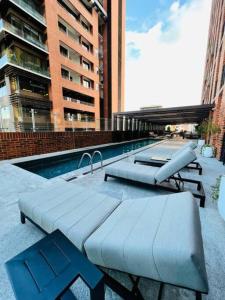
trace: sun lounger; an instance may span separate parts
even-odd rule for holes
[[[192,149],[188,148],[181,152],[175,157],[160,167],[151,167],[143,165],[138,165],[134,164],[124,161],[120,161],[116,163],[110,165],[105,168],[105,181],[107,181],[108,177],[118,178],[151,185],[152,187],[159,188],[163,188],[174,192],[181,191],[185,182],[196,184],[197,186],[198,193],[192,193],[196,198],[200,199],[200,206],[204,208],[205,200],[205,196],[203,187],[201,181],[184,178],[182,178],[179,172],[184,168],[191,163],[196,160],[196,155]],[[171,179],[175,179],[175,186],[168,186],[168,183],[166,186],[161,184]],[[178,174],[178,177],[173,175]]]
[[[175,155],[179,154],[181,152],[185,149],[190,148],[193,150],[197,147],[197,144],[191,141],[187,143],[170,143],[168,142],[159,144],[150,148],[144,152],[147,154],[151,157],[151,156],[162,157],[168,160],[169,159],[170,159]]]
[[[138,282],[141,277],[159,281],[161,284],[160,293],[164,283],[196,291],[196,299],[201,299],[201,293],[208,293],[208,287],[201,233],[201,228],[198,207],[190,192],[129,200],[123,202],[105,195],[92,191],[87,193],[87,189],[68,183],[56,183],[37,191],[20,196],[19,204],[22,224],[27,218],[45,232],[50,233],[57,229],[63,232],[95,265],[109,269],[113,269],[130,275],[135,285],[131,292],[105,273],[105,283],[124,299],[143,299],[138,288]],[[132,275],[136,276],[135,280]]]
[[[181,153],[186,150],[189,146],[187,147],[182,147],[177,151],[173,153],[175,154],[169,155],[168,155],[165,150],[162,150],[166,152],[164,154],[159,152],[158,155],[155,153],[150,151],[146,151],[139,153],[135,155],[134,163],[141,163],[146,165],[160,167],[164,165],[166,163],[173,158],[174,158]],[[199,175],[202,175],[202,168],[199,162],[195,160],[185,167],[186,168],[192,170],[197,170],[199,173]],[[158,147],[160,151],[160,149],[162,148]]]

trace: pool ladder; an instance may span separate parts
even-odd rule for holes
[[[88,152],[83,153],[82,157],[81,158],[78,166],[78,170],[82,164],[83,160],[85,157],[86,156],[89,158],[89,162],[91,166],[91,172],[93,175],[93,161],[94,157],[98,154],[99,155],[101,160],[100,159],[101,165],[101,169],[103,169],[103,157],[101,152],[99,151],[94,151],[92,155]]]

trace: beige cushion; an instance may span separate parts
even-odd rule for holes
[[[139,276],[157,280],[189,288],[206,292],[208,290],[206,273],[205,268],[198,207],[196,203],[193,199],[190,192],[149,198],[136,199],[124,201],[120,205],[112,214],[88,239],[84,245],[87,256],[94,264],[111,269],[117,270]]]
[[[114,198],[96,192],[92,190],[88,190],[69,183],[58,183],[28,194],[24,194],[20,196],[19,205],[20,210],[28,217],[48,233],[50,233],[59,228],[82,252],[84,243],[94,230],[100,226],[104,221],[120,203],[120,201]]]
[[[155,184],[155,175],[159,168],[155,167],[150,167],[142,165],[136,165],[129,162],[119,161],[121,162],[114,163],[110,165],[105,168],[105,174],[106,174],[122,178],[136,181],[149,184]]]
[[[160,183],[162,182],[171,176],[175,174],[190,163],[194,161],[197,158],[195,153],[192,149],[188,148],[187,148],[174,157],[159,169],[155,176],[155,179]]]

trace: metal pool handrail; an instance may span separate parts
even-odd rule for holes
[[[85,156],[88,156],[90,160],[89,159],[91,166],[91,172],[93,175],[93,166],[92,155],[91,157],[90,153],[87,152],[83,153],[83,154],[81,158],[79,163],[78,168],[79,169],[82,163]]]
[[[103,169],[103,157],[101,152],[99,151],[94,151],[94,153],[92,155],[92,164],[93,162],[94,157],[97,153],[99,155],[101,160],[100,159],[101,165],[101,169]]]

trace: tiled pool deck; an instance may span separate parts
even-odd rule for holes
[[[18,168],[8,163],[1,162],[0,165],[0,266],[0,299],[5,300],[15,299],[4,267],[4,262],[11,258],[43,237],[43,233],[38,229],[28,222],[24,225],[20,224],[17,202],[21,193],[33,190],[57,180],[63,180],[59,178],[48,180]],[[206,265],[209,283],[209,294],[202,299],[221,300],[225,299],[225,223],[220,216],[217,210],[216,204],[211,199],[211,195],[212,191],[211,186],[215,184],[216,178],[220,175],[225,174],[225,167],[215,159],[207,159],[198,155],[198,159],[201,163],[203,168],[203,174],[200,179],[202,180],[206,194],[206,208],[200,210]],[[108,182],[104,182],[104,171],[98,170],[92,176],[91,174],[72,181],[71,184],[87,186],[87,190],[92,189],[109,195],[122,200],[162,194],[162,192],[154,191],[149,188],[138,187],[129,183],[120,182],[111,178]],[[166,285],[163,295],[163,299],[172,300],[177,300],[194,299],[194,294],[186,290],[176,288]],[[142,279],[140,283],[141,291],[146,299],[157,299],[159,285],[149,280]],[[89,299],[88,292],[81,281],[74,286],[74,291],[79,299]],[[121,299],[107,288],[106,299]],[[185,171],[185,177],[199,178],[197,173]],[[120,276],[120,281],[129,285],[129,280],[124,276],[115,273],[115,276]],[[135,156],[130,156],[126,159],[132,161]]]

